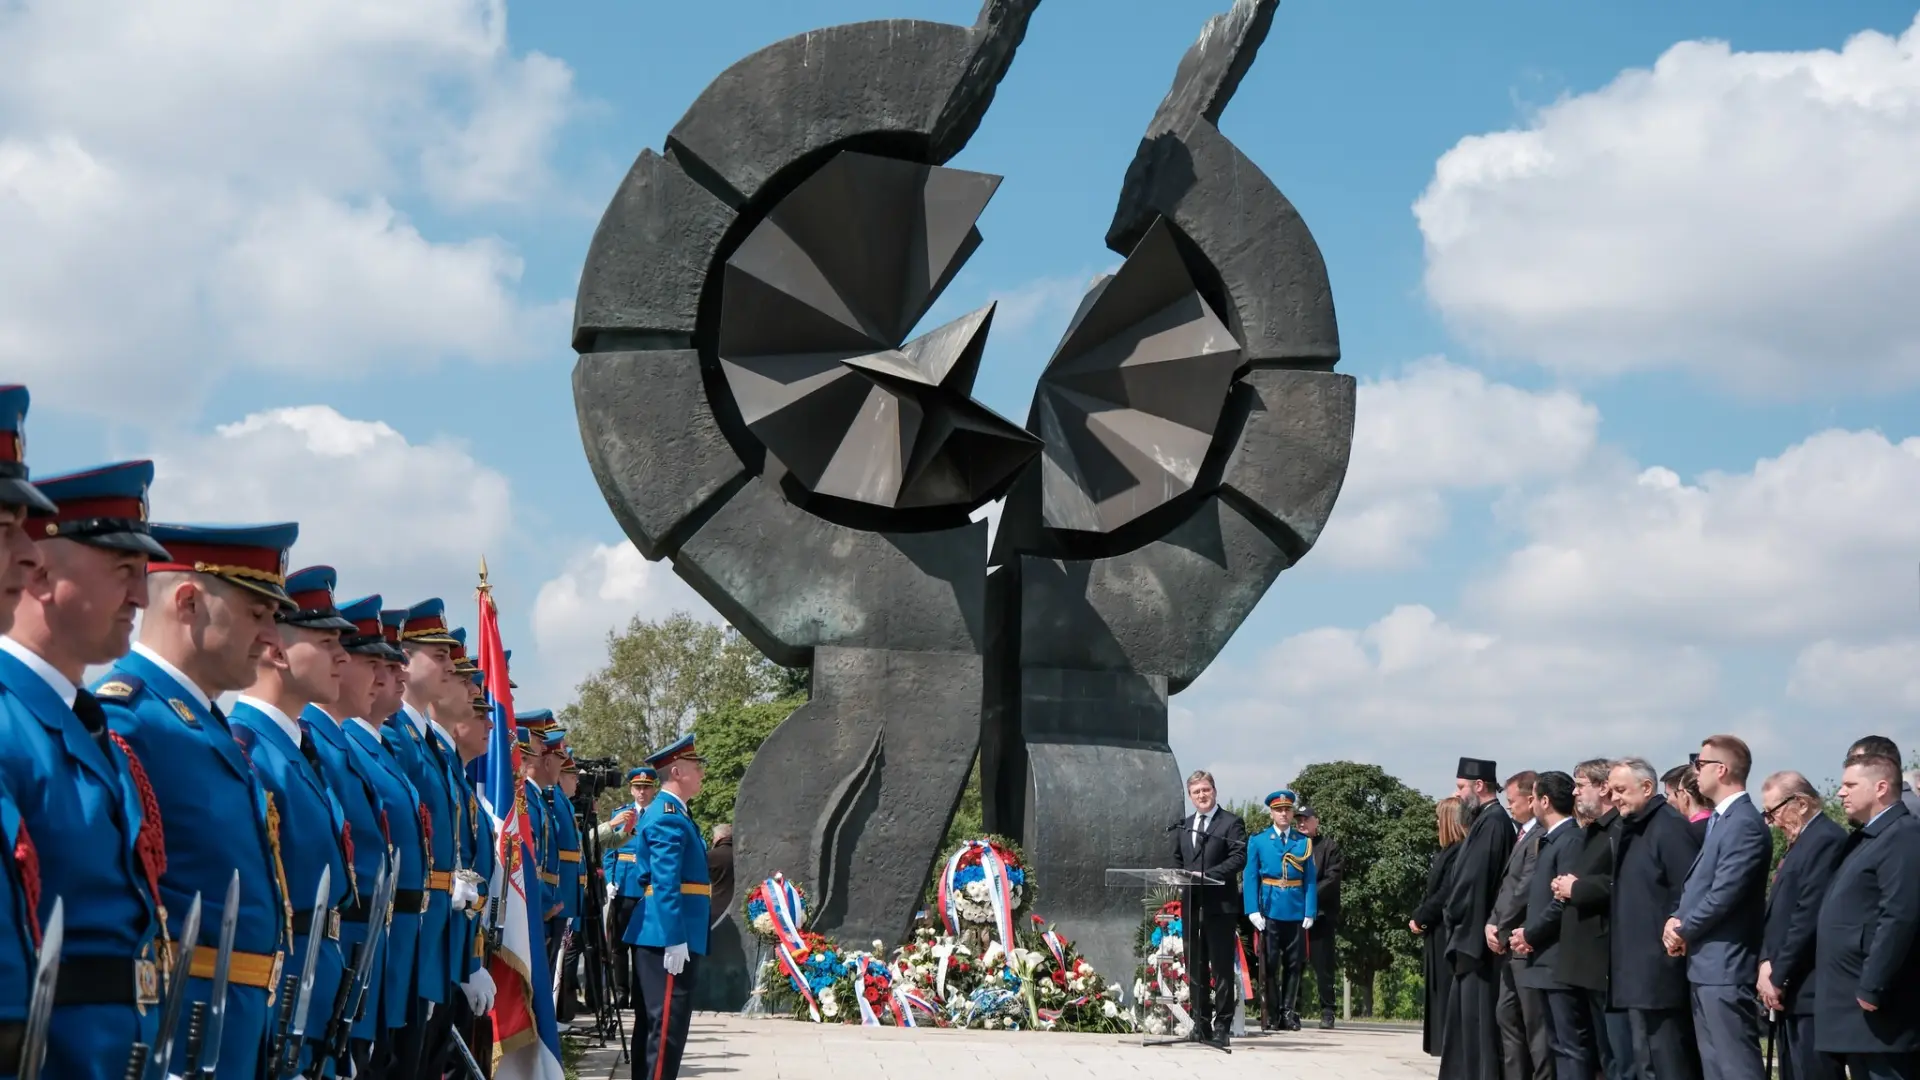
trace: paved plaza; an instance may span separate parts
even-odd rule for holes
[[[1314,1080],[1355,1077],[1427,1080],[1437,1073],[1437,1061],[1422,1054],[1418,1029],[1354,1028],[1247,1037],[1236,1041],[1231,1055],[1196,1046],[1142,1048],[1137,1039],[1091,1035],[883,1028],[814,1024],[715,1013],[696,1014],[681,1075],[686,1078],[737,1077],[746,1080],[939,1080],[943,1078],[1038,1077],[1078,1080],[1161,1077]],[[591,1052],[580,1064],[580,1080],[604,1080],[615,1066],[612,1047]],[[612,1074],[626,1080],[632,1067],[622,1063]]]

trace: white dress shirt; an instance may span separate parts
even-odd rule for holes
[[[302,745],[303,732],[299,724],[287,716],[275,706],[265,701],[243,694],[238,697],[237,701],[257,710],[271,719],[296,748]]]
[[[77,688],[74,684],[31,649],[8,636],[0,636],[0,648],[26,666],[43,680],[71,710],[77,695]]]
[[[212,713],[214,709],[213,700],[205,691],[170,662],[153,650],[142,643],[135,643],[131,648],[159,668],[187,689],[207,712]]]
[[[381,727],[361,717],[354,717],[350,719],[377,741],[384,744],[384,737]]]

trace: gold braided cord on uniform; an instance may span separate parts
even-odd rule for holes
[[[274,875],[280,891],[283,910],[286,947],[289,952],[295,948],[294,913],[290,897],[290,890],[283,864],[279,831],[280,817],[272,792],[265,792],[265,813]]]
[[[276,573],[254,569],[249,567],[200,562],[196,561],[193,565],[194,572],[223,576],[228,576],[256,580],[283,587],[285,583],[285,576]]]
[[[402,630],[399,636],[403,641],[416,640],[423,638],[438,638],[452,640],[449,630],[443,628],[430,628],[419,630]]]
[[[1304,874],[1306,861],[1311,858],[1312,850],[1312,837],[1305,837],[1306,845],[1306,853],[1299,855],[1294,854],[1290,852],[1283,855],[1283,864],[1299,871]]]

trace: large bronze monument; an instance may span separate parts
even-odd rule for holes
[[[898,19],[825,28],[768,46],[719,75],[668,136],[663,154],[643,150],[607,210],[589,249],[575,312],[575,395],[587,457],[617,519],[646,557],[663,559],[773,660],[812,667],[813,698],[775,730],[750,767],[736,811],[737,874],[750,882],[779,869],[811,884],[819,927],[850,942],[903,938],[977,752],[981,759],[988,828],[1021,839],[1046,888],[1040,904],[1111,978],[1127,972],[1138,898],[1103,889],[1104,868],[1159,864],[1182,790],[1167,738],[1167,699],[1203,672],[1277,575],[1309,550],[1335,503],[1350,451],[1355,383],[1332,372],[1339,346],[1325,262],[1298,212],[1214,126],[1270,26],[1277,0],[1243,0],[1209,22],[1183,60],[1125,178],[1107,244],[1126,261],[1087,294],[1040,381],[1024,429],[971,398],[992,307],[930,329],[918,324],[983,237],[973,225],[1001,178],[944,167],[980,124],[1039,0],[987,0],[974,27]],[[709,1001],[738,1004],[748,988],[730,912],[717,934]],[[994,550],[971,510],[1006,497]]]

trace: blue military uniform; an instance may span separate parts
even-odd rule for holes
[[[607,938],[614,957],[613,972],[623,1008],[633,981],[633,949],[624,941],[626,931],[644,904],[644,892],[647,882],[644,838],[638,827],[647,807],[636,801],[621,808],[614,816],[616,822],[625,814],[625,824],[612,827],[619,842],[603,844],[602,871],[612,899]],[[637,785],[658,790],[657,772],[649,765],[631,768],[627,774],[629,790]],[[645,1024],[645,1010],[635,1009],[635,1024]]]
[[[688,1031],[693,988],[701,957],[707,952],[711,899],[705,842],[685,803],[671,791],[663,789],[649,806],[638,827],[645,847],[647,882],[645,907],[627,927],[624,940],[637,947],[636,970],[648,1020],[644,1028],[636,1023],[636,1044],[632,1053],[637,1075],[669,1080],[677,1077]],[[648,763],[663,775],[674,762],[685,760],[701,763],[691,734],[648,757]],[[677,975],[668,968],[669,955],[685,961]]]
[[[583,899],[584,881],[582,871],[582,841],[572,802],[558,784],[548,790],[558,858],[559,898],[562,908],[559,918],[575,931],[579,928]],[[570,762],[565,768],[574,768]]]
[[[466,808],[461,839],[461,862],[471,875],[481,896],[479,909],[466,915],[464,924],[457,930],[456,939],[460,954],[458,973],[462,982],[486,964],[486,935],[490,927],[493,878],[497,861],[495,828],[489,808],[480,800],[477,787],[463,772],[459,779]],[[490,713],[490,705],[477,687],[472,705],[477,715]]]
[[[352,720],[336,720],[321,707],[309,705],[302,717],[313,744],[319,772],[342,809],[346,839],[352,851],[357,898],[343,910],[339,946],[343,957],[351,963],[355,948],[367,942],[373,888],[388,860],[390,845],[388,818],[375,773],[380,767],[347,733]],[[353,631],[343,633],[342,646],[353,657],[371,656],[378,662],[400,654],[395,650],[390,653],[382,635],[379,613],[381,598],[376,594],[339,606],[341,617],[355,626]],[[374,956],[368,1002],[353,1025],[352,1038],[363,1044],[359,1052],[364,1055],[382,1027],[379,1000],[386,958],[384,950]]]
[[[7,791],[4,777],[0,777],[0,838],[6,845],[0,859],[5,865],[0,877],[0,1035],[7,1045],[18,1048],[27,1011],[40,931],[36,907],[29,895],[39,890],[38,861],[30,835]],[[0,386],[0,504],[51,513],[55,504],[33,486],[24,457],[24,419],[30,405],[30,394],[23,385]],[[0,1050],[0,1076],[11,1076],[17,1069],[18,1049]]]
[[[321,926],[311,1002],[324,1009],[333,1001],[346,963],[340,945],[342,909],[359,899],[357,880],[348,852],[353,837],[343,809],[321,772],[316,739],[303,716],[287,716],[272,703],[242,694],[231,712],[234,734],[279,810],[280,847],[289,897],[294,909],[293,942],[288,961],[290,971],[303,971],[311,926]],[[281,624],[336,635],[355,626],[340,615],[332,602],[337,576],[331,567],[312,567],[289,574],[285,587],[297,608],[278,615]],[[309,1046],[300,1048],[299,1067],[304,1070],[324,1033],[324,1023],[308,1025]],[[328,892],[323,906],[314,906],[322,871],[327,872]],[[365,884],[370,894],[373,878]]]
[[[152,797],[144,770],[113,738],[99,704],[27,645],[10,637],[0,640],[0,743],[9,751],[0,762],[0,780],[12,792],[26,831],[50,857],[40,864],[38,920],[48,918],[56,896],[67,899],[61,975],[44,1068],[49,1076],[119,1079],[127,1050],[134,1042],[151,1043],[157,1030],[160,914],[155,892],[165,851],[160,819],[147,813]],[[60,500],[57,512],[37,512],[29,528],[42,544],[62,540],[147,557],[165,557],[166,551],[148,535],[145,506],[154,466],[139,460],[40,481],[41,492]]]
[[[1304,960],[1305,924],[1317,914],[1317,870],[1312,857],[1312,840],[1289,824],[1286,829],[1274,825],[1250,837],[1242,880],[1246,914],[1260,915],[1265,924],[1260,937],[1261,975],[1269,1025],[1277,1023],[1286,1030],[1301,1030],[1297,1009]],[[1295,801],[1294,792],[1283,789],[1270,793],[1266,801],[1269,810],[1293,808]]]
[[[7,1045],[0,1049],[0,1077],[13,1077],[18,1071],[19,1047],[23,1038],[41,933],[34,895],[39,888],[37,851],[7,790],[0,784],[0,863],[5,863],[0,875],[0,1033]]]
[[[405,769],[420,797],[430,846],[431,862],[427,882],[427,906],[422,916],[415,992],[421,1000],[444,1006],[455,983],[450,944],[450,890],[457,863],[458,821],[452,774],[457,757],[450,743],[413,706],[405,706],[385,723],[389,733],[400,737],[388,739],[389,747]],[[448,645],[455,643],[445,622],[443,601],[432,599],[410,607],[400,636],[403,644]]]
[[[405,1027],[413,1016],[414,989],[422,914],[426,907],[427,845],[419,795],[398,758],[387,744],[402,737],[375,721],[356,717],[339,728],[370,766],[368,772],[382,806],[383,822],[397,857],[398,873],[392,919],[388,929],[379,1000],[380,1028],[389,1034]]]
[[[147,768],[165,827],[166,871],[160,883],[171,932],[176,933],[196,893],[203,901],[201,941],[179,943],[191,951],[188,1001],[207,1000],[230,876],[239,871],[240,895],[217,1080],[252,1080],[260,1071],[269,1036],[269,1007],[279,985],[289,946],[293,910],[287,894],[279,840],[279,807],[258,781],[228,721],[204,688],[194,685],[173,663],[139,643],[93,687],[113,732],[123,737]],[[153,526],[151,532],[171,556],[149,564],[151,570],[205,574],[284,606],[291,606],[284,590],[286,553],[298,534],[294,524],[253,527]],[[171,1067],[184,1067],[184,1044]]]

